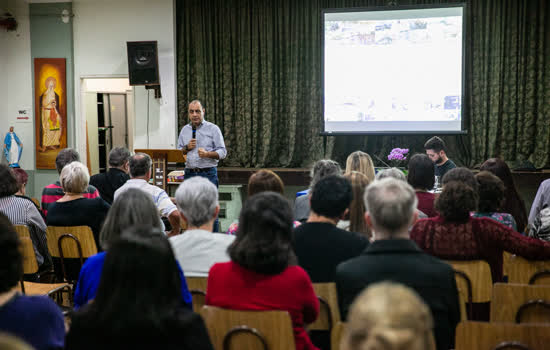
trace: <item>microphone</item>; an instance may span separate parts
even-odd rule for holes
[[[192,126],[192,139],[196,139],[196,127],[194,126]]]

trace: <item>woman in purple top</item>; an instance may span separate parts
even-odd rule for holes
[[[15,288],[22,276],[23,270],[23,260],[19,248],[20,243],[16,232],[6,216],[0,213],[0,271],[0,326],[0,332],[8,333],[22,339],[38,350],[60,349],[64,347],[65,328],[63,316],[57,305],[49,298],[45,296],[28,296],[19,294]]]
[[[108,250],[111,245],[118,239],[123,231],[132,226],[151,227],[161,230],[162,227],[157,209],[151,198],[151,196],[137,188],[129,189],[118,196],[114,202],[106,218],[100,233],[99,241],[103,250]],[[75,292],[74,298],[75,308],[79,308],[86,304],[92,299],[94,299],[98,288],[106,253],[102,252],[87,259],[81,270]],[[182,301],[190,308],[192,304],[191,298],[181,267],[178,265],[181,281]]]

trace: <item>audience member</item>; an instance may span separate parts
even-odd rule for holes
[[[528,222],[527,213],[525,203],[519,194],[516,188],[511,171],[507,164],[502,159],[496,158],[491,158],[483,163],[480,168],[481,171],[489,171],[497,176],[503,181],[505,188],[505,193],[504,202],[501,208],[502,212],[511,214],[514,218],[519,232],[524,232]]]
[[[434,217],[438,215],[434,208],[435,194],[430,192],[434,186],[434,168],[433,163],[426,154],[415,154],[410,159],[408,165],[408,170],[407,181],[415,190],[418,201],[418,210],[422,211],[429,217]]]
[[[498,212],[503,201],[505,188],[503,182],[495,175],[487,171],[481,171],[474,177],[477,181],[478,185],[479,200],[478,205],[478,210],[474,213],[473,217],[487,217],[503,224],[516,231],[517,229],[515,221],[511,214]]]
[[[251,175],[248,182],[248,198],[255,194],[266,191],[276,192],[284,196],[284,186],[283,182],[279,176],[275,172],[266,169],[262,169]],[[238,222],[230,224],[227,234],[236,235],[238,228]],[[293,221],[294,228],[301,224],[299,221]]]
[[[90,179],[90,184],[97,188],[101,196],[107,203],[112,204],[114,198],[114,194],[116,190],[126,183],[130,178],[128,174],[129,168],[129,159],[131,155],[128,149],[124,147],[115,147],[110,151],[108,159],[109,166],[109,170],[106,172],[93,175]]]
[[[417,220],[417,199],[413,188],[405,182],[390,178],[371,183],[365,192],[365,204],[368,210],[364,218],[374,234],[374,242],[360,255],[337,266],[336,278],[340,308],[344,319],[352,302],[364,288],[374,283],[389,280],[403,284],[415,290],[429,306],[435,321],[435,333],[437,349],[446,350],[453,347],[455,329],[460,319],[457,288],[452,267],[436,258],[422,252],[414,242],[409,239],[409,227]]]
[[[236,239],[229,247],[230,262],[216,264],[211,268],[208,278],[208,287],[206,297],[206,304],[229,309],[246,310],[281,310],[288,311],[292,320],[297,350],[317,349],[310,340],[304,326],[317,318],[319,311],[319,303],[308,274],[296,264],[296,258],[292,249],[292,212],[288,201],[279,194],[271,192],[263,192],[252,196],[246,201],[241,213],[239,228]]]
[[[65,166],[60,175],[60,183],[64,191],[65,195],[54,203],[50,204],[47,216],[47,224],[51,226],[88,226],[92,229],[97,246],[99,247],[99,233],[104,220],[110,207],[101,197],[91,198],[85,198],[84,195],[89,183],[89,176],[88,169],[82,163],[75,161]]]
[[[388,177],[397,179],[405,182],[408,180],[407,179],[404,173],[400,169],[393,167],[392,168],[384,169],[380,171],[376,174],[376,180],[380,180]]]
[[[418,297],[414,291],[402,285],[386,282],[382,282],[373,285],[361,293],[352,305],[341,348],[343,350],[430,350],[434,349],[434,345],[432,333],[433,322],[430,311],[424,302]]]
[[[37,261],[41,271],[51,268],[52,263],[47,244],[46,233],[46,225],[42,217],[34,204],[28,200],[14,195],[18,192],[17,181],[11,169],[6,164],[0,164],[0,193],[0,212],[7,216],[13,225],[24,225],[28,227],[34,248]]]
[[[443,177],[448,171],[456,167],[455,163],[447,157],[446,151],[446,147],[445,143],[440,137],[434,136],[427,141],[424,145],[424,148],[428,156],[434,164],[434,170],[435,176]]]
[[[367,177],[369,183],[373,182],[375,178],[375,169],[370,155],[364,152],[360,151],[355,151],[348,156],[346,162],[346,166],[345,173],[347,174],[353,171],[359,172],[363,174]]]
[[[467,260],[481,259],[488,262],[491,268],[492,278],[494,283],[502,281],[503,271],[503,250],[531,260],[550,259],[550,244],[534,239],[523,236],[517,232],[488,218],[472,218],[469,213],[476,210],[479,195],[469,186],[461,182],[453,181],[444,185],[443,190],[435,204],[440,216],[419,221],[412,227],[411,237],[425,252],[444,259]]]
[[[352,188],[348,180],[340,176],[328,176],[317,182],[313,188],[311,196],[311,213],[307,222],[295,229],[294,247],[300,266],[307,272],[314,283],[334,282],[336,266],[340,263],[358,255],[368,246],[368,238],[356,233],[343,230],[336,227],[337,223],[346,213],[352,198]]]
[[[123,193],[114,201],[101,230],[99,239],[101,248],[105,250],[87,259],[82,267],[76,287],[74,297],[75,308],[80,308],[94,298],[97,292],[107,251],[121,235],[123,231],[129,227],[135,226],[144,227],[150,227],[156,230],[162,230],[162,225],[155,205],[149,194],[135,188],[127,190]],[[187,284],[180,266],[178,266],[181,282],[182,301],[190,308],[192,307],[192,299],[188,289]]]
[[[546,241],[550,241],[550,207],[545,206],[536,216],[531,228],[528,233],[529,237],[531,237],[542,240]]]
[[[138,153],[130,157],[129,164],[130,179],[125,184],[115,191],[114,198],[115,200],[123,192],[131,188],[138,188],[144,191],[150,195],[154,202],[160,215],[168,219],[171,226],[171,230],[169,233],[169,237],[180,233],[180,225],[181,219],[176,206],[170,199],[166,192],[160,188],[149,183],[152,172],[152,159],[146,154],[142,153]]]
[[[550,207],[550,178],[542,182],[539,187],[536,194],[534,201],[533,201],[529,215],[528,221],[530,225],[533,225],[535,219],[542,209],[546,207]]]
[[[343,176],[351,182],[352,188],[353,198],[349,206],[349,210],[344,219],[338,222],[337,227],[345,230],[363,234],[370,239],[371,233],[365,222],[364,217],[366,210],[363,198],[364,193],[367,186],[370,182],[367,177],[367,176],[362,173],[355,171],[351,171]]]
[[[97,294],[93,302],[86,305],[72,316],[72,323],[66,339],[66,349],[94,349],[113,348],[114,344],[128,348],[197,349],[213,349],[204,323],[201,317],[185,308],[181,298],[181,279],[177,263],[169,243],[162,231],[144,226],[134,226],[127,229],[118,240],[109,245]]]
[[[455,181],[463,183],[473,189],[477,194],[479,189],[478,183],[473,172],[469,169],[465,167],[459,167],[450,170],[442,179],[442,185],[444,186],[448,183]]]
[[[41,207],[45,217],[46,216],[50,205],[64,196],[64,191],[59,181],[58,181],[45,187],[42,192]],[[59,175],[65,166],[70,163],[76,161],[80,162],[80,157],[76,150],[69,148],[65,148],[59,152],[56,158],[56,168]],[[95,198],[100,196],[96,188],[92,185],[88,185],[83,194],[84,198]]]
[[[176,192],[176,200],[182,219],[186,221],[188,225],[187,230],[182,234],[171,237],[170,242],[177,260],[181,266],[185,266],[185,275],[192,277],[206,277],[213,264],[219,262],[225,262],[230,260],[227,250],[228,246],[234,241],[235,236],[212,232],[214,222],[219,212],[218,191],[215,185],[205,177],[192,177],[181,184]]]
[[[296,198],[295,202],[294,211],[294,217],[296,221],[304,222],[307,220],[310,213],[310,201],[311,191],[317,182],[323,178],[328,176],[337,175],[341,175],[341,170],[340,165],[336,162],[332,160],[328,160],[320,160],[316,162],[311,170],[310,175],[312,179],[310,185],[307,195],[304,195]]]
[[[11,334],[20,338],[28,343],[38,350],[60,349],[64,347],[65,329],[63,316],[58,306],[47,296],[28,296],[19,294],[16,288],[23,274],[23,258],[20,251],[20,242],[14,228],[6,216],[0,214],[0,262],[0,331]]]
[[[28,180],[28,175],[26,171],[24,169],[20,168],[12,168],[12,170],[17,182],[18,191],[14,194],[22,197],[26,196],[26,187]],[[29,197],[24,197],[27,198]]]

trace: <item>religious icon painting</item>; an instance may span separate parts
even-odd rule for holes
[[[59,151],[67,146],[67,99],[66,78],[66,58],[34,58],[34,81],[35,103],[35,126],[36,164],[36,169],[55,169],[55,159]]]

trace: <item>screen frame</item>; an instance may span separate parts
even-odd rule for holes
[[[469,133],[465,126],[465,114],[464,103],[465,97],[466,69],[466,21],[468,8],[465,2],[460,2],[456,3],[436,4],[401,5],[389,6],[359,7],[335,8],[329,8],[321,9],[320,19],[321,27],[321,103],[322,108],[321,123],[322,122],[320,136],[370,135],[464,135]],[[420,130],[410,131],[361,131],[337,132],[325,130],[325,14],[337,13],[356,12],[390,11],[423,9],[438,9],[441,8],[462,8],[462,67],[461,122],[461,129],[457,131]]]

